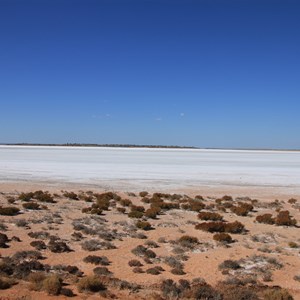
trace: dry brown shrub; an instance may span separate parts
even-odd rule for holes
[[[55,275],[51,275],[45,278],[42,283],[42,289],[48,293],[50,295],[59,295],[61,291],[62,287],[62,281],[59,277],[58,275],[54,274]]]
[[[279,226],[295,226],[297,223],[297,221],[291,217],[289,211],[280,211],[275,219],[275,224]]]
[[[212,233],[217,232],[223,232],[236,234],[238,233],[242,233],[244,230],[244,225],[241,223],[237,221],[231,223],[219,222],[206,222],[200,223],[195,226],[195,228],[200,230],[207,231]]]
[[[94,293],[105,290],[105,287],[98,275],[90,275],[80,279],[77,284],[78,291],[81,292],[90,292]]]
[[[223,216],[217,213],[213,212],[201,212],[198,214],[198,218],[205,221],[211,220],[209,221],[221,221],[223,220]]]
[[[271,225],[275,224],[275,220],[272,215],[273,214],[267,214],[269,213],[261,215],[260,215],[256,217],[256,220],[257,222]]]
[[[213,237],[214,240],[221,243],[226,244],[233,243],[233,239],[232,238],[229,234],[225,233],[216,233]]]

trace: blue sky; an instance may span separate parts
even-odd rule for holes
[[[296,0],[238,0],[234,1],[198,0],[96,0],[0,0],[0,143],[24,142],[53,143],[77,142],[82,143],[116,143],[181,145],[205,147],[271,148],[300,148],[300,2]]]

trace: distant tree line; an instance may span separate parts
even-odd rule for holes
[[[127,144],[95,144],[75,143],[56,144],[52,144],[32,143],[15,143],[13,144],[7,144],[5,145],[25,146],[57,146],[78,147],[104,147],[133,148],[157,148],[186,149],[197,149],[197,147],[180,146],[172,145],[147,145]]]

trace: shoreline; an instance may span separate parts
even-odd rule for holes
[[[171,150],[184,150],[217,151],[234,151],[241,152],[239,151],[245,152],[249,151],[250,152],[300,152],[300,149],[296,149],[264,148],[223,148],[207,147],[185,146],[178,146],[156,145],[144,145],[110,144],[12,144],[0,143],[0,148],[9,147],[32,148],[30,147],[49,148],[58,148],[71,149],[69,148],[80,149],[84,148],[89,149],[89,148],[118,149],[136,149]]]

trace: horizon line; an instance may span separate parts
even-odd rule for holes
[[[207,147],[185,146],[174,145],[144,144],[123,144],[111,143],[107,144],[89,143],[0,143],[1,146],[33,146],[66,147],[96,147],[125,148],[147,148],[180,149],[197,149],[202,150],[200,149],[207,150],[236,150],[269,151],[300,151],[300,149],[294,148],[296,149],[280,148],[258,148],[228,147]]]

